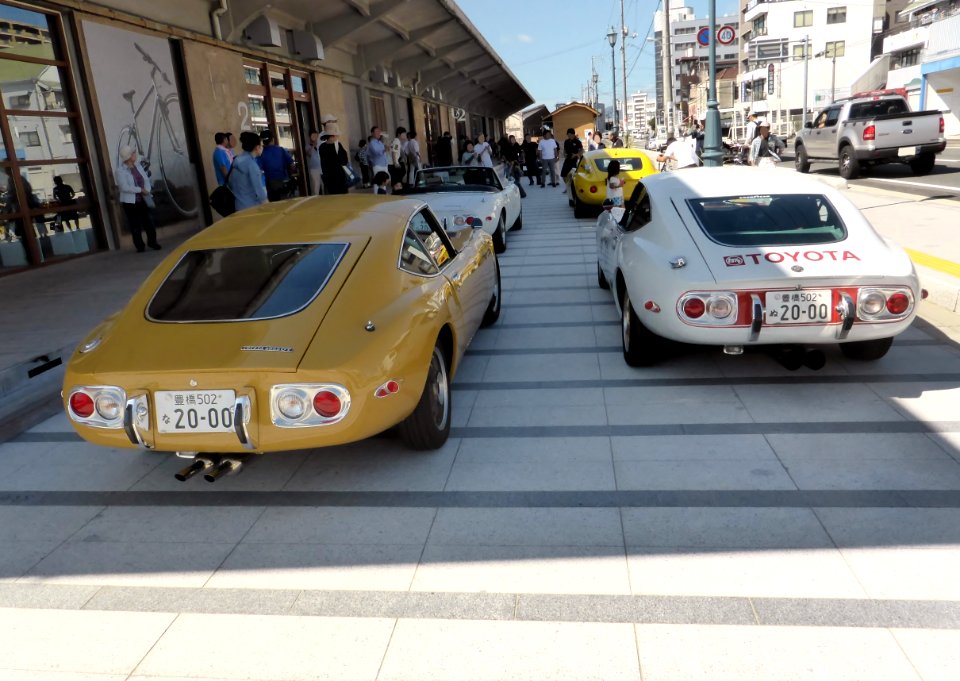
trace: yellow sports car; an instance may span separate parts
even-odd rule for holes
[[[651,160],[643,150],[631,148],[612,148],[586,152],[576,168],[569,176],[571,188],[569,203],[574,209],[574,214],[577,218],[588,217],[590,213],[590,206],[600,207],[606,198],[606,183],[608,175],[608,164],[614,159],[619,161],[621,168],[619,176],[626,181],[622,191],[625,198],[630,197],[637,181],[647,176],[658,172]]]
[[[372,196],[316,197],[271,204],[239,212],[183,243],[150,275],[123,311],[106,320],[85,338],[68,363],[63,393],[65,410],[78,433],[89,442],[112,447],[134,447],[170,451],[196,460],[177,477],[204,472],[209,481],[234,470],[242,460],[230,454],[314,448],[360,440],[395,426],[408,446],[419,449],[439,448],[448,438],[451,415],[451,380],[477,328],[496,322],[501,308],[500,275],[491,237],[479,228],[446,233],[428,206],[419,200]]]

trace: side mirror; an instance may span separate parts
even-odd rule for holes
[[[470,226],[473,228],[482,228],[483,224],[482,220],[476,217],[472,217],[469,221]]]
[[[808,129],[812,129],[813,127],[813,123],[812,121],[808,121],[804,124],[804,128]]]

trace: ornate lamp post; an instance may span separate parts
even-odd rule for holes
[[[612,81],[613,87],[613,106],[614,130],[619,133],[619,124],[618,120],[616,98],[617,94],[616,89],[616,83],[615,68],[616,64],[615,53],[615,47],[617,40],[617,33],[611,25],[610,31],[607,36],[611,49]]]

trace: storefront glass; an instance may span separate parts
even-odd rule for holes
[[[0,170],[0,274],[64,257],[76,255],[98,249],[102,238],[102,228],[88,188],[90,175],[80,123],[80,113],[75,104],[69,66],[62,48],[62,28],[59,15],[15,7],[0,3]]]

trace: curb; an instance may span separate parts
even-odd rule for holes
[[[928,291],[927,301],[950,312],[960,312],[960,279],[948,275],[914,262],[915,267],[922,287]]]

